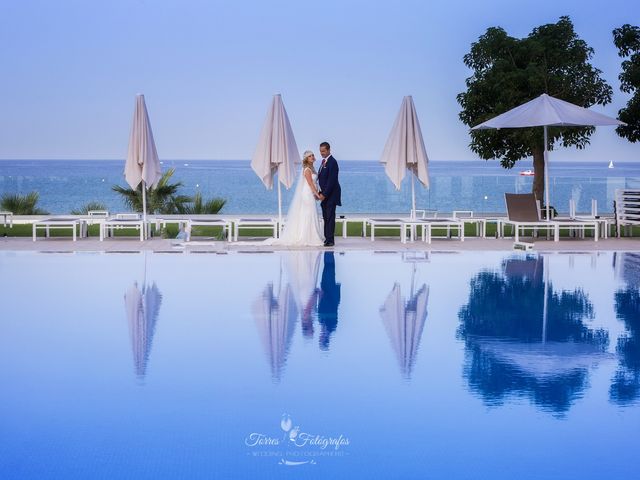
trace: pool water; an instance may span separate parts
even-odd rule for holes
[[[4,251],[0,253],[0,385],[0,478],[6,479],[429,478],[547,479],[634,478],[640,465],[635,441],[640,425],[640,254],[623,252],[529,254],[506,252],[334,252],[315,251],[211,254],[131,253],[49,253]]]

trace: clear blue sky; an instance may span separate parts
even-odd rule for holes
[[[614,102],[600,111],[615,116],[628,97],[617,89],[620,60],[612,43],[611,30],[625,23],[640,24],[640,3],[627,0],[591,1],[485,1],[325,0],[321,1],[107,0],[3,0],[0,5],[0,159],[43,158],[100,159],[125,157],[135,93],[145,93],[159,154],[163,159],[248,159],[252,155],[272,94],[282,93],[301,152],[329,139],[338,159],[378,159],[404,95],[413,94],[431,160],[475,159],[469,149],[467,128],[459,122],[456,94],[463,90],[468,71],[461,61],[471,44],[490,26],[502,26],[513,36],[526,36],[534,26],[557,21],[560,15],[570,15],[579,35],[596,50],[593,61],[614,88]],[[592,145],[582,152],[564,148],[554,155],[556,159],[607,160],[640,160],[640,147],[618,138],[612,129],[603,126],[592,138]]]

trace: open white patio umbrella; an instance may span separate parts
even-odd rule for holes
[[[292,340],[298,313],[293,293],[288,283],[284,288],[278,287],[277,298],[275,294],[273,284],[269,283],[262,294],[252,305],[252,310],[259,334],[269,361],[273,380],[280,381],[281,376]]]
[[[275,94],[273,99],[260,135],[259,141],[251,162],[251,167],[263,183],[267,189],[272,190],[274,177],[277,172],[278,180],[278,211],[279,225],[282,225],[282,213],[281,184],[288,189],[293,185],[296,176],[295,165],[301,161],[289,119],[280,94]]]
[[[414,293],[415,265],[414,266],[411,288],[411,293],[407,302],[402,295],[400,284],[396,283],[380,310],[380,314],[388,336],[398,360],[402,374],[406,379],[410,379],[417,356],[422,334],[427,316],[427,309],[429,293],[429,289],[426,284],[422,285],[418,291]]]
[[[133,355],[135,372],[139,379],[143,379],[146,374],[147,365],[151,349],[162,298],[161,293],[154,282],[151,286],[144,284],[141,290],[136,281],[125,293],[125,306]]]
[[[543,127],[544,133],[544,166],[545,186],[546,218],[550,221],[549,207],[548,146],[548,126],[571,127],[619,125],[625,125],[618,120],[545,94],[538,97],[491,119],[473,127],[472,130],[487,129]]]
[[[143,207],[143,219],[146,233],[146,191],[148,187],[155,187],[161,178],[162,173],[145,102],[144,95],[137,94],[129,141],[128,150],[124,173],[127,182],[134,191],[142,181]]]
[[[405,96],[399,112],[386,143],[380,160],[385,166],[385,172],[394,185],[399,191],[407,170],[413,173],[411,180],[412,198],[412,204],[411,217],[415,215],[416,204],[415,195],[415,180],[416,176],[424,187],[429,187],[428,158],[424,144],[423,138],[415,107],[411,96]]]

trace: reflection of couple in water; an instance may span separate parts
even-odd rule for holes
[[[320,328],[319,345],[322,350],[328,350],[329,348],[331,334],[336,330],[338,322],[338,308],[340,301],[340,293],[341,285],[336,283],[335,268],[335,258],[333,252],[324,252],[324,261],[322,275],[320,284],[320,288],[314,287],[306,302],[302,306],[301,317],[302,333],[307,338],[313,338],[314,334],[314,314],[316,314]]]

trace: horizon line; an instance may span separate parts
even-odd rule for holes
[[[24,161],[68,161],[72,162],[89,161],[118,161],[125,162],[126,158],[30,158],[0,158],[0,162],[7,161],[13,161],[17,162]],[[200,158],[196,159],[184,158],[172,158],[168,159],[161,159],[160,162],[204,162],[217,161],[240,162],[251,162],[251,159],[225,158],[212,158],[206,159]],[[578,162],[591,163],[599,163],[601,162],[608,163],[612,161],[619,163],[640,163],[640,160],[630,160],[626,159],[614,160],[608,159],[596,160],[592,159],[578,160],[569,160],[557,159],[550,163],[574,163]],[[485,159],[471,158],[469,159],[429,159],[428,162],[444,163],[449,162],[485,162],[500,161],[500,159]],[[381,162],[376,159],[340,159],[339,162]],[[517,161],[532,161],[532,158],[525,158]]]

